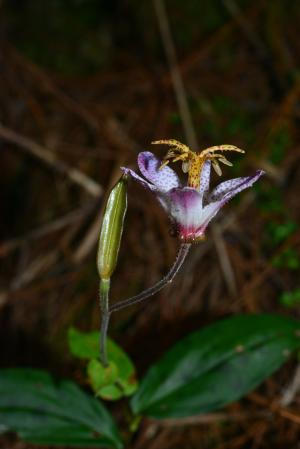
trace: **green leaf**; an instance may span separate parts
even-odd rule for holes
[[[252,390],[282,365],[290,353],[300,347],[300,323],[291,319],[273,315],[251,315],[247,316],[237,316],[220,321],[187,336],[166,353],[156,365],[152,366],[141,383],[140,387],[130,403],[135,414],[143,414],[160,419],[175,417],[185,417],[208,412],[218,409],[240,398]]]
[[[129,396],[133,394],[137,388],[137,382],[135,368],[131,360],[125,352],[115,342],[108,338],[107,341],[108,362],[114,364],[117,369],[117,376],[111,380],[114,383],[116,388],[110,390],[116,393],[110,399],[112,400],[119,399],[119,392],[121,391],[122,395]],[[86,333],[81,332],[73,328],[69,329],[68,337],[69,347],[72,354],[77,357],[84,359],[91,360],[99,358],[99,343],[100,333],[97,331]],[[107,395],[107,389],[105,389],[105,393],[101,394],[101,379],[103,379],[103,386],[107,387],[106,376],[99,366],[95,366],[96,359],[91,366],[93,366],[92,371],[89,364],[88,372],[89,376],[92,373],[92,377],[90,376],[92,386],[97,395],[99,395],[105,399],[109,399],[109,395]],[[95,388],[96,384],[99,388]]]
[[[93,359],[88,362],[87,371],[88,375],[91,385],[97,396],[99,396],[107,400],[116,400],[120,399],[123,395],[122,388],[118,387],[118,369],[114,362],[109,362],[109,364],[106,368],[99,360]]]
[[[118,369],[114,362],[109,362],[109,364],[106,368],[99,360],[93,359],[88,362],[87,370],[89,377],[93,382],[95,389],[96,390],[104,385],[108,385],[115,382],[118,376]]]
[[[102,397],[103,399],[108,400],[118,400],[122,398],[124,394],[123,393],[122,389],[116,384],[110,384],[112,385],[108,385],[101,387],[98,391],[98,395]]]
[[[81,332],[77,329],[70,327],[68,333],[68,341],[70,352],[76,357],[84,359],[95,359],[99,358],[99,349],[100,335],[99,331],[95,331],[87,333]]]
[[[0,430],[16,431],[21,439],[31,443],[52,445],[53,444],[82,447],[105,447],[121,449],[123,446],[116,426],[111,416],[100,401],[88,395],[71,381],[63,381],[56,385],[48,373],[39,370],[23,369],[6,369],[0,371]]]

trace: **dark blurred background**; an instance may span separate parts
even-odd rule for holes
[[[224,178],[246,175],[262,167],[268,174],[250,191],[246,191],[225,207],[209,230],[205,242],[195,246],[182,271],[172,285],[145,304],[121,312],[113,317],[109,334],[128,351],[141,374],[173,343],[188,332],[231,314],[271,312],[300,317],[299,253],[300,117],[300,3],[295,0],[252,1],[246,0],[158,0],[152,1],[122,0],[1,0],[0,5],[0,67],[1,235],[0,326],[1,366],[32,366],[47,369],[56,375],[70,377],[84,384],[84,370],[67,354],[66,331],[71,324],[85,330],[98,329],[100,320],[97,296],[98,282],[95,261],[101,215],[106,193],[120,176],[120,165],[135,166],[138,152],[150,148],[150,141],[172,137],[189,144],[197,142],[199,149],[228,142],[246,150],[246,155],[230,157],[235,167],[224,169]],[[158,280],[173,262],[179,244],[170,236],[167,217],[149,194],[132,182],[129,189],[129,206],[118,267],[113,277],[112,301],[133,295]],[[154,439],[145,422],[133,447],[147,449],[299,448],[300,415],[298,421],[278,413],[270,420],[259,418],[222,424],[216,419],[207,424],[187,425],[174,428],[156,427]],[[294,359],[254,394],[228,408],[237,413],[270,408],[293,376],[297,363]],[[0,440],[1,447],[24,449],[31,447],[11,437]],[[118,420],[118,405],[111,407]],[[155,148],[161,158],[164,148]],[[186,107],[178,107],[178,96]],[[293,406],[299,410],[299,396]]]

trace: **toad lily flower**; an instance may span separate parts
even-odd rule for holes
[[[203,239],[207,225],[217,213],[230,199],[243,190],[251,186],[265,173],[259,169],[254,175],[232,179],[219,184],[213,191],[209,193],[211,166],[215,169],[218,175],[222,174],[219,163],[232,165],[222,153],[228,151],[244,153],[244,151],[232,145],[221,145],[208,148],[199,153],[194,152],[186,146],[175,140],[161,140],[153,142],[153,144],[166,144],[171,147],[162,162],[152,153],[147,151],[139,153],[137,162],[144,179],[134,171],[128,168],[122,167],[123,172],[130,175],[144,187],[154,193],[158,200],[169,216],[175,233],[183,243],[194,243]],[[174,170],[167,166],[170,161],[174,162],[181,161],[183,171],[188,174],[188,181],[187,186],[183,186]]]

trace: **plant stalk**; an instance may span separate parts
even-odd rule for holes
[[[107,335],[110,316],[109,305],[109,297],[110,283],[110,279],[101,279],[100,284],[99,292],[100,302],[100,306],[102,315],[101,318],[100,341],[100,359],[103,365],[106,367],[108,366],[107,349]]]
[[[169,271],[164,278],[159,281],[151,287],[143,291],[137,295],[127,299],[123,300],[112,305],[108,310],[108,314],[122,309],[126,307],[143,301],[147,299],[151,296],[155,294],[165,287],[167,284],[171,283],[183,264],[190,249],[191,245],[190,243],[183,243],[181,245],[175,261],[173,265]]]

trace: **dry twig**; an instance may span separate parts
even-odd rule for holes
[[[91,195],[98,198],[102,195],[103,189],[98,183],[88,176],[80,171],[76,168],[70,166],[64,162],[58,159],[58,157],[52,152],[23,135],[20,134],[0,124],[0,138],[8,142],[17,146],[21,149],[34,156],[52,169],[61,174],[65,175],[68,179],[82,188]]]

